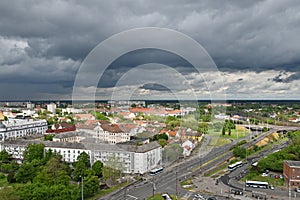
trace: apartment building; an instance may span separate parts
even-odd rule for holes
[[[100,142],[103,142],[111,144],[115,144],[130,141],[130,133],[126,130],[119,127],[119,125],[110,123],[105,121],[101,121],[100,123],[99,121],[89,125],[81,125],[77,127],[78,130],[87,132],[88,133],[92,134],[95,139]]]
[[[0,121],[0,141],[19,138],[22,137],[35,134],[44,134],[48,128],[47,125],[47,121],[45,120],[35,120],[27,119],[29,120],[19,119],[8,119],[8,121]]]
[[[20,161],[23,160],[23,154],[25,150],[27,145],[35,143],[42,143],[46,146],[44,148],[45,152],[51,149],[54,152],[56,152],[62,155],[62,160],[72,163],[77,161],[77,158],[80,153],[85,152],[90,156],[91,164],[99,160],[106,165],[116,168],[126,173],[137,173],[144,174],[152,169],[162,165],[162,148],[157,142],[153,142],[141,145],[127,144],[126,143],[113,145],[105,143],[96,143],[95,140],[87,140],[80,142],[64,142],[28,140],[19,140],[11,140],[0,143],[0,150],[5,150],[12,155],[14,159],[16,159]]]
[[[296,187],[300,187],[300,161],[296,161],[286,160],[285,162],[284,160],[283,172],[284,178],[287,185],[287,186]]]

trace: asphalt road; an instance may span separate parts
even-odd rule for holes
[[[210,169],[218,164],[223,162],[233,156],[232,151],[231,153],[230,148],[240,141],[248,138],[242,138],[229,144],[216,148],[212,149],[209,153],[202,156],[202,157],[197,155],[193,157],[186,159],[182,160],[167,168],[161,173],[153,177],[145,174],[145,180],[141,182],[137,183],[108,195],[99,199],[107,200],[109,199],[114,200],[125,199],[127,200],[144,199],[152,195],[153,193],[153,188],[155,189],[154,193],[164,193],[177,194],[181,197],[190,195],[188,191],[185,190],[180,187],[180,182],[196,175],[209,169]],[[242,146],[248,147],[254,144],[264,138],[265,136],[279,129],[273,129],[269,131],[261,134],[254,140],[247,139],[250,141]],[[193,171],[196,167],[201,166],[199,165],[203,165],[199,170]]]
[[[288,142],[285,142],[278,145],[273,146],[273,148],[269,150],[267,150],[261,151],[259,156],[252,156],[248,158],[248,163],[237,169],[221,177],[220,180],[225,184],[231,187],[231,188],[235,188],[240,190],[244,190],[246,189],[248,192],[257,191],[264,193],[268,194],[267,195],[275,197],[274,196],[287,198],[289,194],[288,190],[286,189],[280,188],[276,188],[276,186],[274,190],[269,189],[251,188],[246,188],[245,189],[245,185],[238,181],[243,177],[243,176],[247,174],[247,171],[250,165],[255,162],[259,160],[260,158],[264,157],[273,152],[281,149],[288,145]],[[294,196],[294,194],[291,195]]]

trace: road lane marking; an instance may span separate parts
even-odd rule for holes
[[[138,198],[129,194],[127,194],[127,196],[135,199],[139,199]]]

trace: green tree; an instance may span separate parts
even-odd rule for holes
[[[233,149],[233,153],[235,157],[245,158],[246,156],[246,152],[247,150],[245,148],[238,146]]]
[[[11,155],[4,150],[3,149],[0,153],[0,164],[3,163],[9,163],[12,159],[12,155]]]
[[[100,111],[96,111],[94,112],[93,113],[93,114],[97,120],[102,120],[109,121],[109,117],[108,119],[105,114],[98,112]]]
[[[34,164],[28,163],[24,163],[19,169],[15,175],[15,178],[18,183],[26,183],[30,181],[31,182],[36,175],[36,170],[34,166],[32,165]]]
[[[57,184],[68,185],[70,178],[65,170],[65,166],[64,164],[58,156],[57,157],[53,156],[55,157],[51,157],[51,158],[42,169],[41,171],[36,174],[38,175],[34,178],[33,182],[38,183],[42,183],[46,185],[52,185]]]
[[[95,176],[96,174],[99,178],[102,174],[103,164],[102,162],[98,160],[98,161],[95,162],[92,166],[92,168],[95,173]]]
[[[18,195],[16,193],[15,189],[12,187],[3,187],[2,189],[1,187],[0,194],[0,199],[3,200],[18,200],[20,199]]]
[[[134,102],[132,105],[131,103],[131,108],[136,108],[136,104]]]
[[[85,167],[88,168],[90,167],[90,157],[86,152],[82,152],[77,158],[77,162],[81,162],[85,164],[83,165],[87,166]]]
[[[225,135],[225,127],[223,125],[222,131],[222,135]]]
[[[43,159],[44,157],[44,144],[31,144],[29,145],[28,145],[24,152],[24,162],[31,162],[35,159],[39,160],[39,161]]]
[[[105,180],[107,185],[112,185],[116,184],[116,182],[117,178],[121,177],[122,173],[122,172],[124,169],[123,162],[120,162],[118,158],[114,155],[116,154],[113,154],[108,157],[104,167],[103,168],[102,172],[103,176],[103,180]]]
[[[75,164],[75,168],[73,172],[73,179],[77,181],[81,179],[80,178],[84,176],[85,175],[85,171],[88,169],[83,162],[76,162]]]
[[[53,134],[47,134],[49,135],[44,135],[44,140],[48,141],[52,141],[54,136]]]
[[[159,139],[158,142],[162,147],[165,147],[167,145],[167,141],[164,139]]]
[[[89,176],[85,178],[84,179],[84,196],[87,197],[92,197],[99,189],[99,184],[98,177],[96,176]]]
[[[12,172],[16,172],[19,168],[19,166],[16,161],[12,161],[11,163],[2,163],[1,166],[0,170],[3,172],[8,173]]]
[[[207,134],[208,132],[208,127],[209,129],[208,123],[204,122],[200,122],[198,128],[198,130],[196,130],[200,133]]]

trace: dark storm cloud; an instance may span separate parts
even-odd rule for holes
[[[92,1],[44,1],[31,0],[27,1],[0,1],[0,40],[3,40],[0,49],[0,74],[1,82],[25,84],[46,84],[59,85],[63,87],[71,87],[80,63],[97,44],[116,33],[133,28],[151,26],[170,28],[183,32],[202,44],[215,61],[220,70],[225,72],[248,71],[262,72],[266,70],[275,70],[279,73],[270,79],[274,82],[289,83],[300,78],[300,36],[300,3],[296,0],[289,0],[285,1],[277,0],[254,1],[250,0],[242,1],[237,0],[229,1],[214,0],[200,1],[179,1],[169,0],[162,3],[158,1]],[[117,60],[103,78],[107,86],[112,86],[121,75],[131,67],[154,60],[176,68],[183,74],[191,73],[189,64],[177,56],[157,51],[147,52],[135,52]],[[22,41],[24,45],[14,47],[13,41]],[[287,76],[280,75],[279,71],[286,72],[293,72]],[[34,88],[38,90],[47,85]],[[17,90],[14,85],[15,92],[22,92]],[[5,97],[5,91],[0,91]]]
[[[169,89],[162,85],[154,83],[147,83],[149,84],[145,84],[139,88],[142,89],[151,90],[162,91],[170,91]]]

